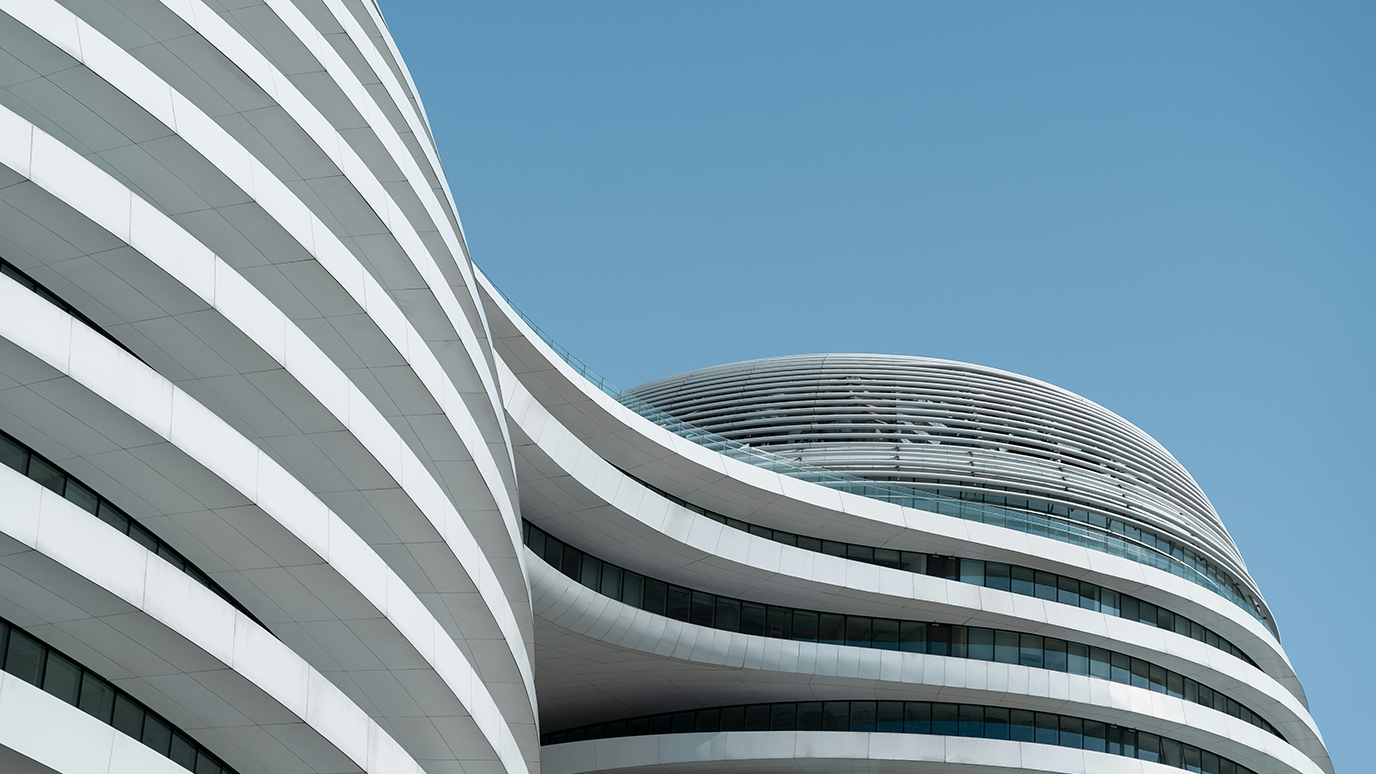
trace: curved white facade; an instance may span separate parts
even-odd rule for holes
[[[946,360],[881,355],[831,354],[781,357],[717,366],[663,379],[629,390],[630,395],[713,434],[799,462],[872,480],[891,482],[1003,506],[1010,497],[1023,507],[1088,522],[1093,515],[1118,521],[1173,543],[1269,619],[1269,613],[1237,549],[1207,497],[1184,468],[1145,432],[1099,405],[1053,385],[1005,371]]]
[[[194,771],[198,774],[751,770],[1150,771],[1179,764],[1207,771],[1332,772],[1325,750],[1260,594],[1207,498],[1165,450],[1116,415],[1048,385],[990,369],[909,358],[834,356],[709,369],[613,398],[538,336],[473,267],[417,93],[372,0],[0,0],[0,603],[0,769],[17,772]],[[797,408],[875,402],[815,375],[881,373],[894,399],[941,409],[960,439],[906,457],[908,438],[756,448],[744,414],[765,407],[780,438],[795,438]],[[1052,505],[1045,514],[946,496],[954,452],[967,493],[1001,488]],[[1135,525],[1135,534],[1055,511],[1056,504]],[[1138,748],[1155,739],[1162,764],[1122,754],[1128,734]],[[1029,422],[1045,430],[1018,455]]]

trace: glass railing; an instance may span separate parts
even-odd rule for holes
[[[1160,569],[1212,591],[1241,607],[1279,637],[1273,623],[1234,589],[1168,552],[1104,528],[1052,514],[1035,513],[941,496],[895,484],[874,481],[832,471],[795,461],[707,432],[621,390],[559,344],[528,317],[503,293],[497,289],[511,309],[562,359],[588,381],[626,407],[660,427],[717,453],[779,474],[840,491],[906,507],[1000,527],[1076,545]]]

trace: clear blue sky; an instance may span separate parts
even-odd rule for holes
[[[1174,452],[1211,496],[1267,596],[1340,771],[1370,765],[1368,716],[1376,699],[1375,456],[1376,234],[1376,5],[1368,4],[993,4],[464,4],[432,0],[383,0],[383,12],[421,90],[477,264],[559,341],[622,387],[716,363],[791,353],[834,351],[901,353],[960,359],[1035,376],[1085,395],[1135,422]]]

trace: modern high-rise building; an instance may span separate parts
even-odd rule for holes
[[[1210,501],[1168,452],[1123,418],[1061,388],[991,368],[914,357],[831,355],[774,358],[695,371],[621,392],[599,378],[522,318],[473,265],[416,90],[373,0],[0,0],[0,773],[329,774],[579,774],[595,772],[1150,772],[1177,769],[1222,774],[1334,771],[1268,607]]]

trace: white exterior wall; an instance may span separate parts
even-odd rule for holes
[[[0,616],[120,687],[243,774],[261,771],[533,772],[539,769],[532,616],[521,548],[513,453],[475,275],[418,98],[375,7],[359,0],[236,2],[189,0],[0,0],[0,257],[51,291],[135,355],[11,278],[0,276],[0,428],[115,504],[221,586],[252,618],[89,513],[8,468],[0,469],[5,582],[0,583]],[[63,744],[103,749],[111,771],[131,769],[109,753],[127,737],[34,688],[42,719],[75,715]],[[0,739],[8,765],[36,770],[107,770],[67,766],[53,734],[22,737]],[[181,769],[135,742],[133,755],[159,758],[138,770]],[[0,705],[31,687],[6,675]]]
[[[560,357],[489,287],[487,302],[516,452],[524,518],[578,549],[653,578],[728,597],[810,610],[987,627],[1054,637],[1130,655],[1197,680],[1247,705],[1283,732],[1287,740],[1213,709],[1140,688],[1038,668],[847,646],[778,640],[696,626],[633,608],[581,586],[528,552],[537,630],[537,679],[546,731],[684,709],[768,702],[883,699],[979,704],[1065,714],[1155,733],[1226,757],[1259,772],[1331,772],[1332,766],[1295,674],[1277,639],[1260,621],[1229,599],[1162,570],[1069,543],[870,499],[811,484],[716,453],[651,423],[590,383]],[[897,735],[791,731],[673,735],[559,743],[545,749],[550,771],[858,770],[1007,771],[1168,771],[1169,767],[1092,752],[1010,742]],[[1139,597],[1211,628],[1243,649],[1258,666],[1180,634],[1077,607],[808,551],[736,530],[666,499],[641,481],[727,517],[830,540],[1008,563],[1051,571]]]
[[[521,774],[608,771],[1168,771],[1159,765],[1035,744],[884,734],[789,732],[683,734],[540,746],[540,732],[637,715],[735,703],[875,698],[976,703],[1072,714],[1170,736],[1268,773],[1333,771],[1295,673],[1273,633],[1231,602],[1168,573],[1082,547],[837,492],[727,458],[652,424],[588,383],[516,316],[473,265],[419,97],[373,0],[0,0],[0,256],[81,313],[76,316],[13,279],[0,276],[0,428],[129,514],[221,587],[242,611],[140,543],[32,479],[0,465],[0,616],[127,692],[242,774],[314,772]],[[684,624],[612,601],[570,580],[522,547],[523,518],[595,556],[695,589],[768,604],[1001,628],[1074,640],[1142,658],[1226,692],[1282,730],[1288,743],[1228,715],[1137,688],[1027,667],[757,637]],[[836,540],[1034,566],[1131,594],[1202,623],[1246,650],[1256,667],[1188,638],[1094,612],[805,551],[731,529],[668,500],[640,481],[723,515]],[[52,695],[0,670],[0,769],[18,772],[177,772],[177,764]],[[1176,525],[1205,532],[1204,548],[1251,582],[1208,502],[1166,452],[1114,424],[1199,518]],[[1096,406],[1085,427],[1117,420]],[[1048,409],[1074,419],[1074,400]]]

